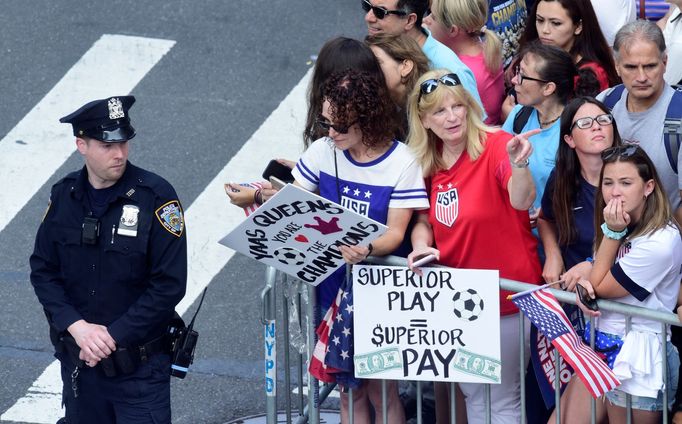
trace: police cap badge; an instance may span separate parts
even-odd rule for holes
[[[61,123],[70,123],[73,128],[73,132],[76,137],[87,136],[105,142],[123,142],[132,139],[136,134],[135,129],[131,126],[128,111],[135,101],[135,96],[117,96],[99,100],[91,101],[72,113],[60,119]]]

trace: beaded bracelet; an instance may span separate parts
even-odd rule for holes
[[[621,231],[616,231],[612,230],[608,227],[606,223],[601,224],[601,229],[605,237],[615,240],[619,240],[623,238],[626,234],[627,232],[627,228],[626,228]]]
[[[510,160],[511,166],[514,168],[520,169],[527,168],[529,165],[529,160],[527,157],[524,161],[519,164]]]

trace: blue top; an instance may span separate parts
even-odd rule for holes
[[[579,183],[579,190],[572,204],[574,224],[577,233],[577,237],[571,244],[559,246],[561,251],[564,264],[566,270],[583,261],[587,258],[593,256],[593,243],[595,235],[594,224],[594,213],[596,188],[590,184],[581,176]],[[555,180],[555,171],[553,170],[550,174],[542,200],[542,209],[545,219],[553,222],[555,219],[552,203],[552,197],[554,192]]]

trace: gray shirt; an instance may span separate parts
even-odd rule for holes
[[[628,92],[625,88],[620,98],[613,108],[612,113],[617,124],[619,132],[624,142],[639,144],[649,156],[654,164],[674,212],[681,205],[680,190],[682,186],[682,178],[673,171],[668,159],[663,140],[663,128],[668,106],[675,91],[672,87],[665,85],[663,92],[655,104],[647,110],[642,112],[628,112],[626,105]],[[678,170],[682,170],[682,155],[678,154],[677,161]],[[597,98],[602,102],[605,96],[606,91],[599,94]]]

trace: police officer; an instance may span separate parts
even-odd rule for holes
[[[161,177],[137,167],[127,161],[129,140],[136,136],[127,112],[136,99],[132,96],[119,96],[90,102],[59,121],[73,126],[77,149],[86,162],[84,168],[68,175],[52,187],[49,205],[37,232],[34,251],[30,259],[32,285],[48,319],[51,338],[61,365],[67,424],[150,423],[170,423],[170,360],[167,330],[177,304],[184,296],[187,276],[186,239],[182,207],[172,186]]]

